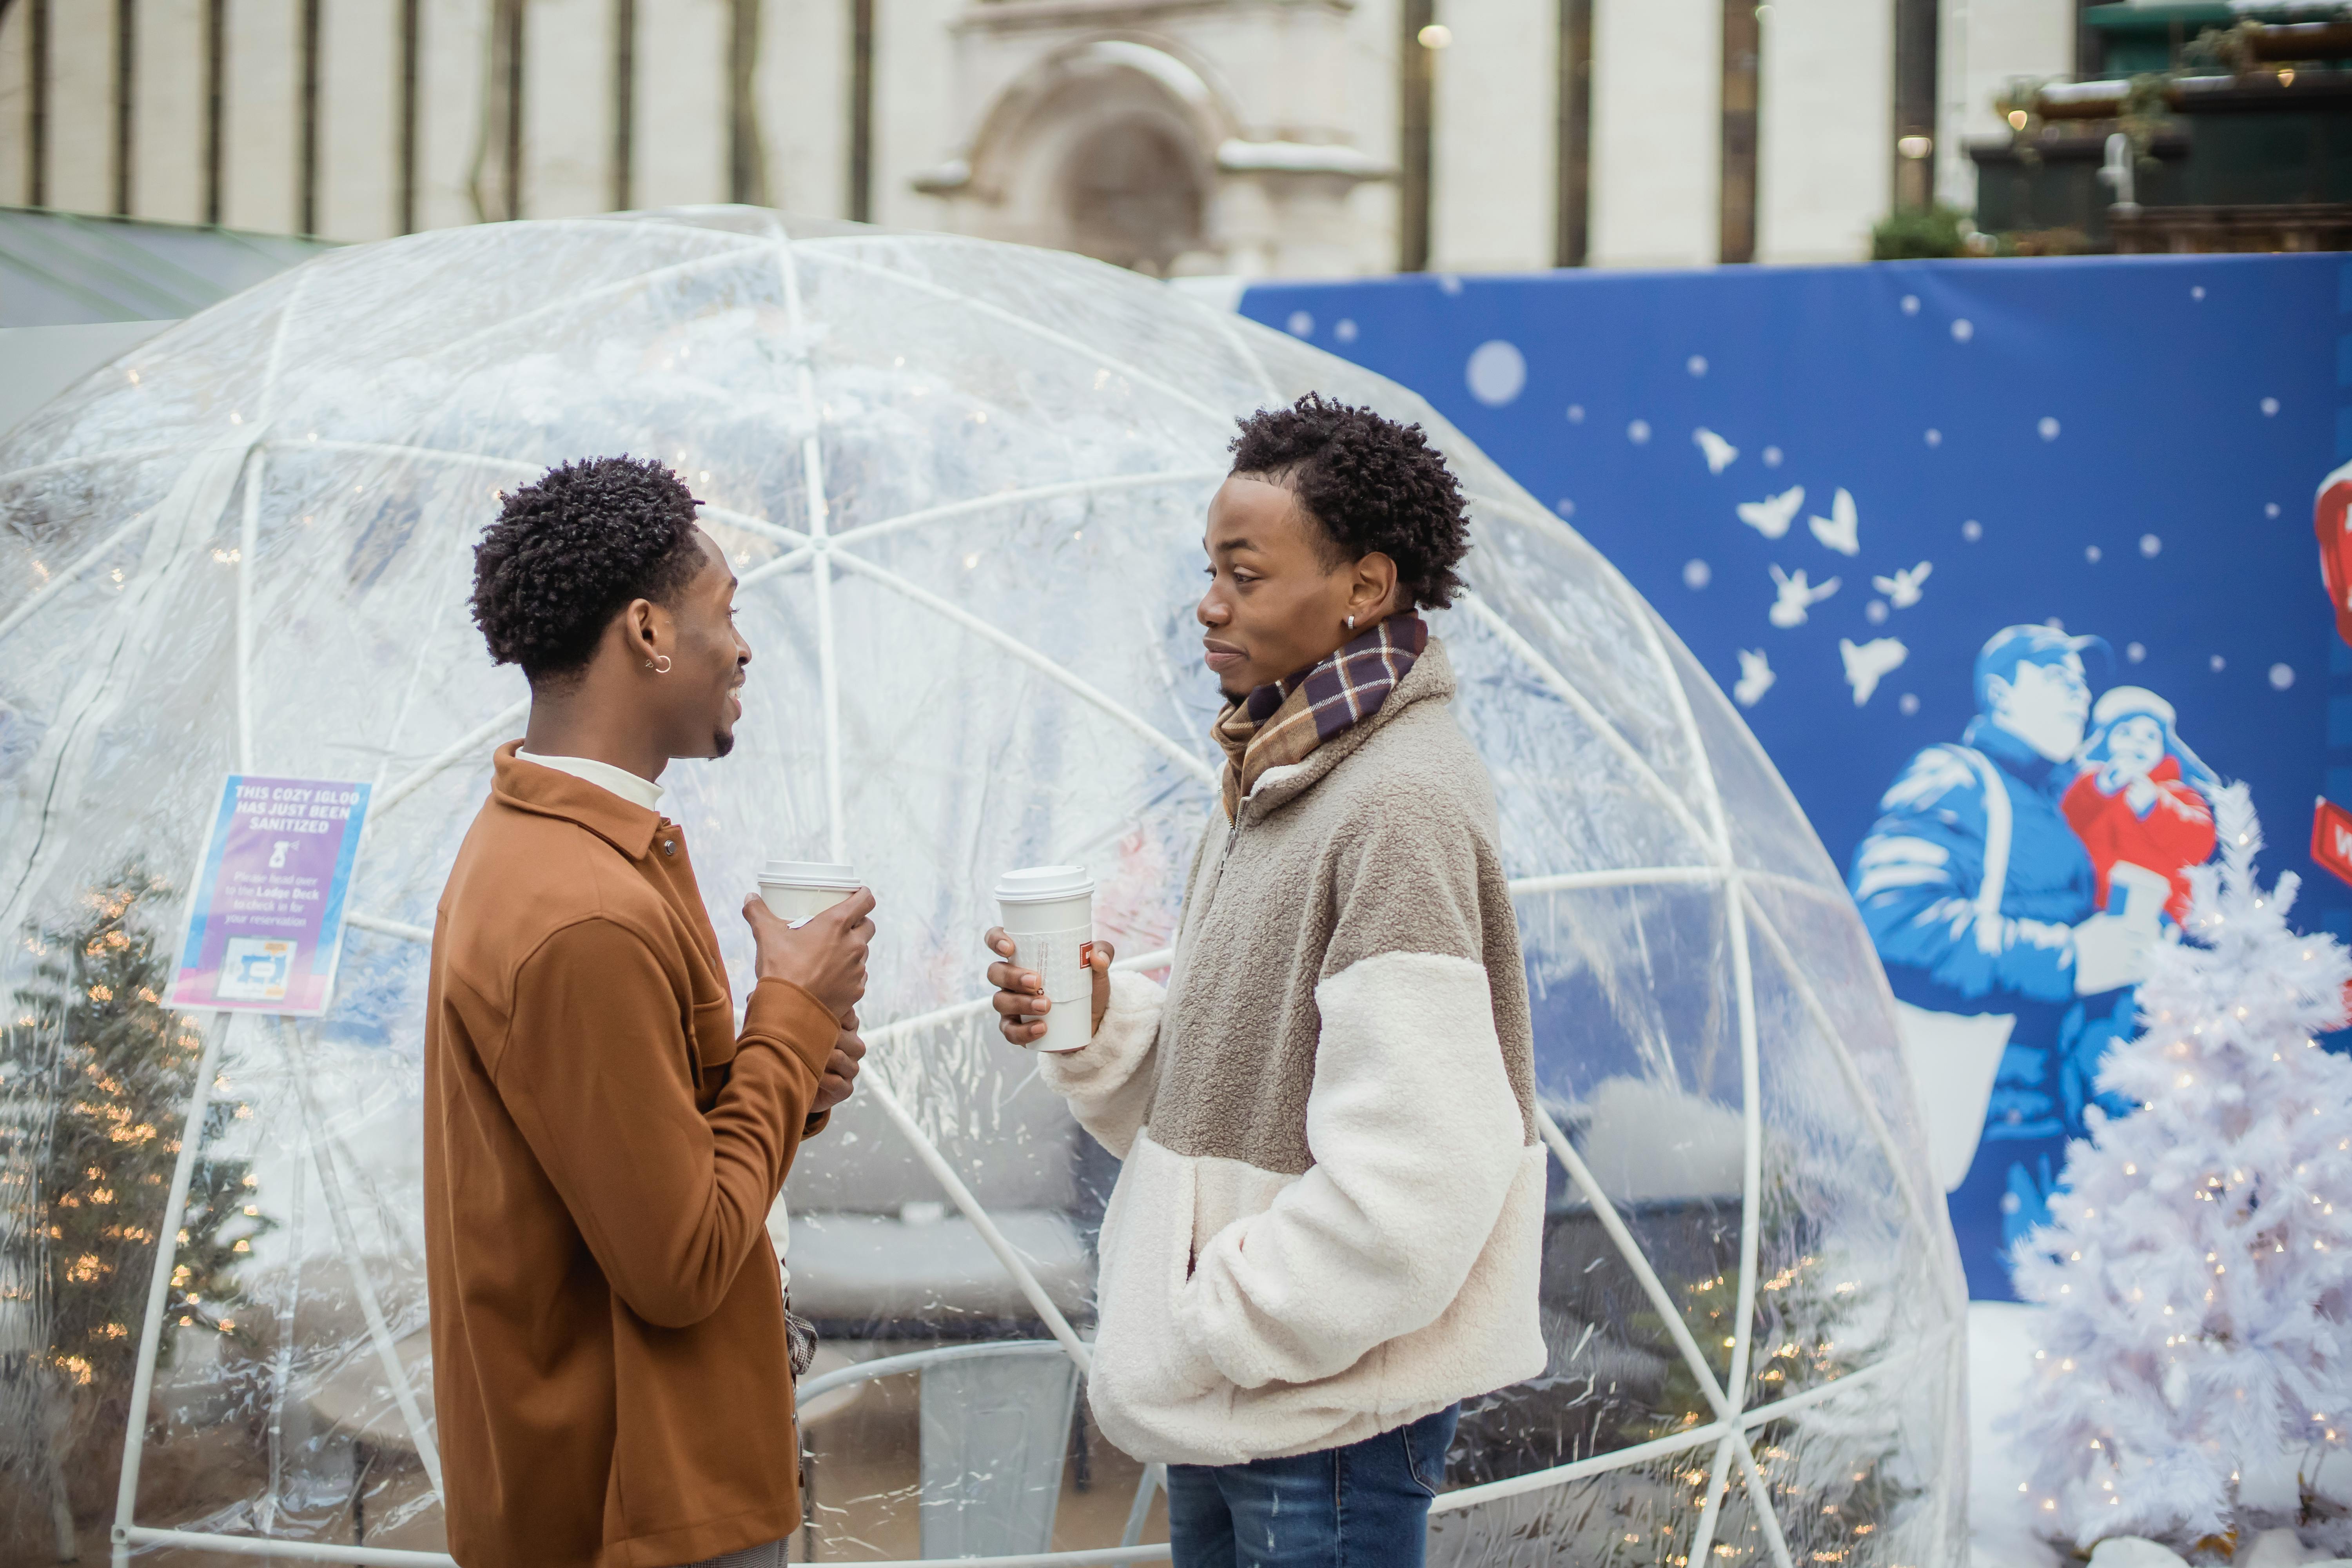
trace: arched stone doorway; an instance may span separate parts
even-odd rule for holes
[[[1226,8],[1212,3],[1197,16],[1147,35],[1070,37],[1041,23],[1034,6],[975,5],[961,25],[961,68],[982,111],[956,155],[915,179],[915,189],[948,202],[947,226],[982,237],[1076,251],[1155,276],[1213,274],[1325,276],[1360,270],[1360,225],[1348,213],[1351,194],[1366,182],[1392,178],[1394,170],[1338,134],[1316,83],[1316,62],[1333,58],[1343,13],[1327,6]],[[1256,120],[1241,113],[1235,83],[1250,83],[1270,100]],[[1308,41],[1295,72],[1266,62]]]
[[[1202,249],[1206,195],[1198,178],[1196,156],[1156,117],[1132,115],[1113,120],[1076,139],[1064,167],[1062,198],[1068,249],[1156,276],[1164,276],[1178,257]]]
[[[1156,276],[1167,276],[1187,256],[1198,264],[1217,251],[1217,150],[1233,133],[1231,113],[1195,68],[1163,48],[1129,38],[1094,38],[1065,48],[1032,65],[994,97],[971,143],[968,162],[950,164],[918,186],[954,200],[967,232],[1075,251]]]

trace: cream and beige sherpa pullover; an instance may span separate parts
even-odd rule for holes
[[[1294,765],[1265,773],[1227,827],[1220,812],[1193,858],[1169,987],[1120,973],[1095,1041],[1075,1054],[1040,1056],[1041,1071],[1088,1131],[1124,1163],[1103,1223],[1091,1408],[1109,1440],[1141,1459],[1221,1465],[1352,1443],[1539,1373],[1547,1359],[1537,1320],[1546,1156],[1534,1131],[1531,1028],[1515,917],[1496,848],[1496,814],[1486,768],[1447,710],[1454,681],[1442,645],[1433,640],[1381,708]]]

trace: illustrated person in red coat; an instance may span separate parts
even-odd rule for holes
[[[2176,928],[2185,922],[2190,900],[2186,868],[2206,862],[2215,848],[2216,833],[2208,795],[2219,780],[2177,736],[2173,706],[2146,688],[2114,687],[2100,697],[2093,710],[2091,733],[2082,754],[2084,770],[2061,799],[2062,809],[2089,854],[2095,871],[2096,906],[2105,912],[2153,922],[2158,910],[2139,908],[2140,900],[2161,900],[2160,911]]]

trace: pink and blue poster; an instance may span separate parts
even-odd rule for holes
[[[191,898],[179,972],[170,1000],[173,1005],[192,1010],[241,1010],[296,1016],[319,1016],[326,1010],[340,954],[346,895],[372,789],[364,783],[231,774],[226,778]]]

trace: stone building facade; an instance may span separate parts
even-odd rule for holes
[[[360,240],[448,224],[730,200],[1070,247],[1159,274],[1339,275],[1422,266],[1454,270],[1856,259],[1898,186],[1897,110],[1936,133],[1908,145],[1943,195],[1967,205],[1970,173],[1959,133],[1991,129],[1991,95],[2011,77],[2063,75],[2071,68],[2076,0],[0,0],[0,202]],[[1926,27],[1934,102],[1898,106],[1897,26]]]

